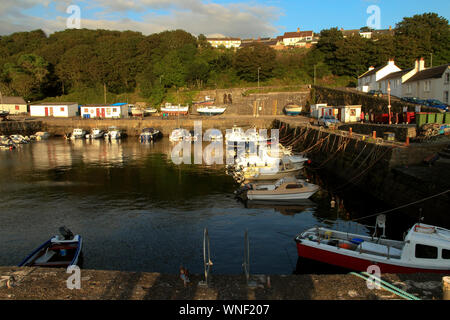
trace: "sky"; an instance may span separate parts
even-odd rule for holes
[[[393,27],[404,18],[428,12],[434,12],[450,21],[450,0],[318,0],[242,0],[108,0],[1,0],[0,9],[0,35],[7,35],[16,32],[41,29],[48,34],[68,28],[78,27],[92,29],[127,30],[139,31],[146,35],[167,30],[183,29],[195,35],[203,34],[207,36],[227,36],[244,38],[275,37],[289,31],[304,30],[312,30],[317,33],[324,29],[334,28],[357,29],[367,25],[383,29]],[[374,7],[377,11],[367,10]],[[78,12],[80,19],[76,20]]]

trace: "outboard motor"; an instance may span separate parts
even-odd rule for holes
[[[64,238],[64,240],[69,240],[73,239],[74,235],[71,231],[72,230],[70,230],[64,226],[63,226],[59,228],[59,230],[61,234]]]

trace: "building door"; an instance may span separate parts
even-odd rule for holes
[[[50,109],[50,116],[53,116],[53,107],[48,108]]]
[[[105,108],[102,108],[101,111],[101,115],[104,119],[105,117]]]
[[[100,109],[98,108],[96,108],[96,117],[98,117],[99,119],[100,115]]]
[[[49,112],[48,111],[48,107],[45,107],[45,116],[48,116]]]

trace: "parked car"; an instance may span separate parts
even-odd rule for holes
[[[324,116],[319,118],[318,122],[319,126],[323,126],[328,127],[331,125],[335,125],[340,123],[334,116],[330,115],[326,115]]]
[[[449,111],[448,110],[448,105],[436,99],[428,99],[427,102],[429,107],[437,108],[445,112]]]
[[[371,90],[367,93],[370,95],[378,97],[382,97],[383,95],[382,91],[380,90]]]

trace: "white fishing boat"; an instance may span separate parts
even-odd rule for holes
[[[114,126],[112,126],[108,128],[108,132],[104,134],[104,138],[107,139],[114,140],[123,138],[122,137],[122,131],[116,127]]]
[[[85,138],[86,134],[86,131],[84,129],[80,128],[75,128],[72,133],[71,138],[72,139],[80,139]]]
[[[295,239],[297,246],[298,256],[303,258],[358,271],[367,271],[369,266],[377,265],[384,274],[390,273],[394,274],[403,273],[450,273],[450,230],[421,223],[417,223],[407,231],[403,241],[385,239],[384,235],[379,237],[350,233],[322,227],[311,228],[299,234]],[[385,227],[383,220],[381,218],[381,226]]]
[[[19,264],[19,267],[42,267],[65,268],[76,265],[81,266],[82,254],[82,237],[79,235],[74,235],[71,231],[64,227],[60,228],[61,235],[57,235],[51,238],[36,249]]]
[[[86,135],[86,138],[91,139],[99,139],[103,138],[105,133],[104,132],[103,130],[96,128],[94,129],[92,129],[91,133]]]
[[[185,115],[188,113],[188,106],[174,105],[169,104],[171,103],[166,103],[164,107],[161,107],[161,112],[170,115],[176,115],[180,114]]]
[[[140,109],[142,108],[136,107],[132,107],[131,109],[131,113],[133,117],[140,117],[144,116],[144,110]]]
[[[197,108],[197,112],[202,115],[205,115],[210,116],[223,114],[226,110],[226,107],[207,106],[202,106],[204,107],[199,107]]]
[[[262,184],[250,184],[250,189],[246,191],[246,197],[248,200],[263,201],[277,201],[282,202],[308,199],[319,190],[319,186],[309,183],[304,180],[291,177],[285,177],[271,184],[266,183]]]

